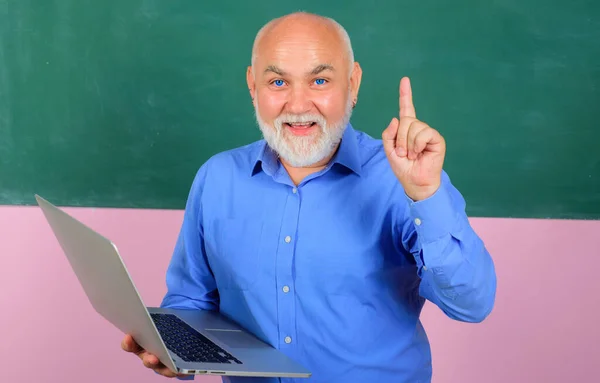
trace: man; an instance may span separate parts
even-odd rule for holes
[[[246,79],[264,140],[214,156],[200,168],[191,188],[181,231],[167,275],[168,291],[161,305],[168,307],[220,311],[311,370],[313,382],[430,382],[432,371],[429,343],[418,317],[426,298],[455,320],[480,323],[491,311],[495,300],[496,280],[493,262],[482,242],[469,225],[464,200],[442,169],[446,143],[439,133],[416,117],[409,78],[402,78],[399,89],[399,118],[393,118],[378,141],[354,129],[349,123],[361,81],[361,69],[354,59],[348,35],[335,21],[312,14],[296,13],[269,22],[257,35]],[[173,374],[127,336],[122,345],[125,350],[136,353],[146,366],[167,377]],[[223,378],[232,382],[247,382],[246,378]],[[256,379],[252,382],[276,382],[280,379]]]

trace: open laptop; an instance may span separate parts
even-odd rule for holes
[[[87,296],[94,309],[125,334],[131,334],[140,346],[158,357],[162,363],[174,372],[181,374],[201,374],[266,377],[310,377],[311,373],[279,351],[257,338],[217,312],[201,310],[181,310],[145,306],[115,245],[108,239],[99,234],[36,194],[36,199]]]

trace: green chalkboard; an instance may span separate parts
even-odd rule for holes
[[[409,75],[412,81],[418,116],[445,135],[448,145],[446,169],[467,200],[470,216],[566,218],[600,219],[600,2],[590,0],[404,1],[283,1],[111,0],[0,0],[0,204],[33,205],[35,192],[61,205],[150,208],[183,208],[191,181],[198,167],[212,154],[260,139],[244,79],[255,33],[269,19],[300,9],[334,17],[346,27],[364,72],[359,102],[352,120],[354,127],[377,137],[397,111],[397,89],[400,76]]]

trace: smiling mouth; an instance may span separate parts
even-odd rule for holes
[[[309,129],[316,125],[316,122],[285,122],[284,125],[295,130],[300,130]]]
[[[315,122],[311,122],[295,123],[287,123],[286,121],[285,125],[288,127],[290,127],[296,129],[306,129],[312,127],[316,124]]]

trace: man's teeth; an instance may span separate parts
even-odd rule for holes
[[[312,122],[307,122],[305,123],[288,123],[289,125],[294,126],[309,126],[313,124]]]

